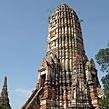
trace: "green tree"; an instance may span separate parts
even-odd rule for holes
[[[95,56],[95,58],[97,62],[101,67],[101,69],[104,73],[104,71],[108,72],[109,70],[109,48],[104,48],[106,49],[100,49],[99,51]]]
[[[103,108],[108,109],[109,107],[109,48],[104,48],[106,49],[100,49],[99,51],[95,56],[96,62],[100,65],[101,69],[101,71],[106,72],[106,74],[104,77],[103,76],[101,80],[104,88],[104,96],[102,100],[101,99],[101,103],[103,107]]]

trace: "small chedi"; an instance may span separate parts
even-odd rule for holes
[[[26,102],[22,107],[22,109],[99,109],[99,99],[98,90],[100,90],[100,85],[98,80],[97,71],[93,59],[88,59],[85,53],[82,35],[82,29],[81,31],[80,21],[75,11],[67,5],[66,4],[62,4],[57,7],[49,18],[48,31],[47,49],[45,58],[42,61],[40,67],[38,71],[38,81],[36,87],[29,98]]]
[[[0,109],[11,109],[11,107],[9,103],[9,100],[7,88],[7,77],[5,77],[4,80],[3,88],[2,89],[0,97]]]

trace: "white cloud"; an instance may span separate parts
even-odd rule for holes
[[[14,91],[20,94],[20,95],[24,95],[27,96],[31,95],[32,91],[32,89],[17,89]]]

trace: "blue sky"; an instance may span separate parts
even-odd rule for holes
[[[13,109],[20,109],[20,108],[25,102],[29,96],[32,90],[35,88],[37,80],[38,70],[41,62],[46,53],[47,38],[48,30],[48,18],[52,11],[61,3],[66,3],[73,8],[76,12],[80,19],[84,19],[84,22],[82,22],[82,28],[85,50],[87,55],[89,59],[94,57],[100,48],[102,48],[106,47],[108,42],[109,42],[109,9],[109,0],[104,0],[106,1],[100,0],[0,0],[0,90],[2,87],[4,75],[8,77],[8,89],[10,101],[10,103]],[[99,80],[103,75],[103,73],[99,72],[99,66],[97,65]]]

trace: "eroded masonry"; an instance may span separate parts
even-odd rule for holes
[[[97,71],[93,59],[88,59],[85,53],[81,27],[80,25],[80,21],[77,15],[74,10],[67,5],[66,4],[62,4],[57,7],[49,18],[48,31],[48,35],[47,46],[46,55],[44,59],[42,61],[39,69],[38,80],[36,87],[32,93],[32,94],[26,102],[22,108],[23,109],[99,109],[99,95],[100,85],[98,80]]]

